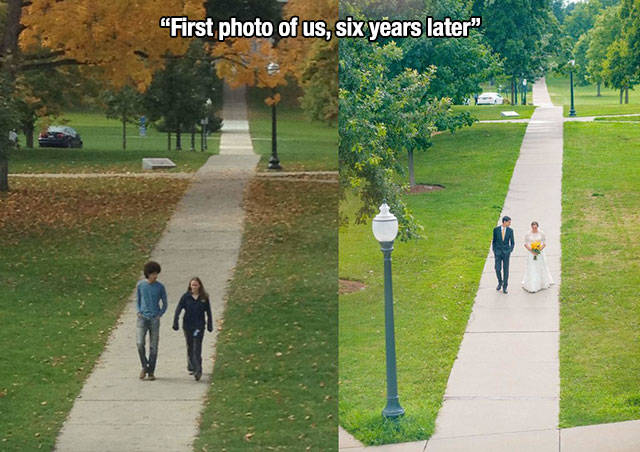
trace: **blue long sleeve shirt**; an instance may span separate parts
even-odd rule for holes
[[[146,279],[140,281],[137,285],[137,311],[145,318],[150,319],[162,316],[166,311],[168,306],[166,290],[163,284],[157,281],[150,283]],[[163,302],[160,307],[159,302]]]

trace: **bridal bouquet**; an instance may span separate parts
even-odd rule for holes
[[[534,258],[534,260],[536,260],[538,255],[540,254],[542,250],[540,241],[536,241],[536,242],[531,243],[531,250],[535,253]]]

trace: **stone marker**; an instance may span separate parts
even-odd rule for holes
[[[143,170],[166,169],[174,168],[177,166],[170,159],[166,158],[142,158],[142,166]]]
[[[513,111],[502,111],[501,114],[502,116],[507,117],[518,117],[519,115],[517,112]]]

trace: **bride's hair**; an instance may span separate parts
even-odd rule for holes
[[[534,224],[539,227],[539,223],[536,221],[532,221],[531,226],[535,225]]]

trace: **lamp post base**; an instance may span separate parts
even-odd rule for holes
[[[576,111],[573,109],[571,109],[569,113],[569,117],[575,117],[576,115]]]
[[[405,413],[404,409],[400,406],[398,398],[394,399],[387,400],[387,405],[382,412],[384,418],[393,420],[402,417]]]
[[[278,159],[274,157],[272,157],[269,162],[268,169],[279,170],[283,169],[282,168]]]

